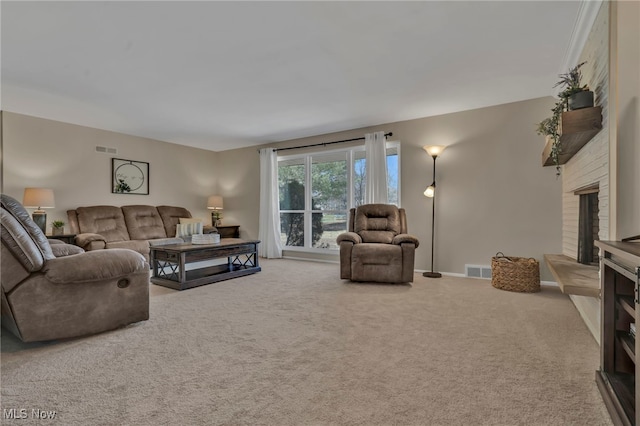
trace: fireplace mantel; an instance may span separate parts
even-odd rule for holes
[[[561,152],[558,159],[560,165],[565,164],[602,129],[602,108],[598,106],[571,111],[563,112],[561,116],[561,122],[559,126]],[[555,166],[554,162],[551,156],[551,152],[553,140],[548,138],[542,154],[542,162],[543,166]]]

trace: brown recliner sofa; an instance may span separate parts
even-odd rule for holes
[[[66,211],[71,233],[76,234],[75,243],[87,251],[115,248],[127,248],[138,252],[144,256],[146,261],[149,262],[150,245],[159,245],[177,243],[184,243],[183,239],[176,237],[176,226],[181,218],[192,218],[191,214],[186,208],[171,206],[131,205],[119,207],[103,205],[97,206],[79,207],[73,210]],[[217,232],[216,228],[209,226],[205,226],[204,233]]]
[[[20,203],[3,193],[1,197],[1,269],[0,276],[2,325],[25,342],[61,339],[93,334],[149,319],[149,265],[139,253],[124,249],[86,252],[79,247],[61,243],[51,244]]]
[[[350,210],[348,226],[348,232],[340,234],[336,239],[340,247],[340,277],[351,281],[395,283],[406,283],[413,282],[415,251],[419,244],[418,239],[414,236],[407,234],[407,224],[405,210],[394,205],[382,204],[366,204]]]

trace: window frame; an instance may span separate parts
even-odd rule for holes
[[[338,248],[330,248],[312,247],[313,217],[313,213],[330,213],[343,212],[336,210],[312,210],[312,173],[313,157],[335,154],[345,153],[345,159],[347,163],[347,196],[346,219],[348,222],[350,209],[355,207],[354,190],[353,186],[354,178],[354,164],[356,152],[365,151],[365,146],[363,144],[344,148],[327,150],[311,151],[298,154],[278,155],[277,159],[279,171],[281,162],[302,159],[305,170],[304,177],[304,189],[305,193],[304,200],[305,206],[304,210],[279,210],[279,218],[281,213],[296,213],[303,214],[304,220],[304,246],[287,246],[283,245],[283,250],[290,251],[325,254],[337,254]],[[401,207],[401,146],[399,141],[386,141],[386,150],[395,149],[398,157],[397,178],[397,206]]]

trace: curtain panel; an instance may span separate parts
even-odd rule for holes
[[[277,153],[271,148],[265,148],[260,150],[260,202],[259,225],[259,238],[260,242],[258,252],[259,256],[266,258],[282,258],[282,248],[280,240],[280,220],[278,186],[278,172]]]
[[[366,175],[366,184],[365,203],[369,204],[374,203],[388,204],[387,185],[386,143],[385,132],[378,132],[365,134]]]

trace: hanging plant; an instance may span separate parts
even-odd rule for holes
[[[552,143],[550,155],[556,167],[556,175],[559,176],[561,172],[559,161],[559,157],[562,152],[562,148],[560,142],[559,128],[561,115],[564,110],[564,100],[559,100],[552,109],[552,116],[545,119],[538,124],[537,130],[537,134],[551,137]]]

